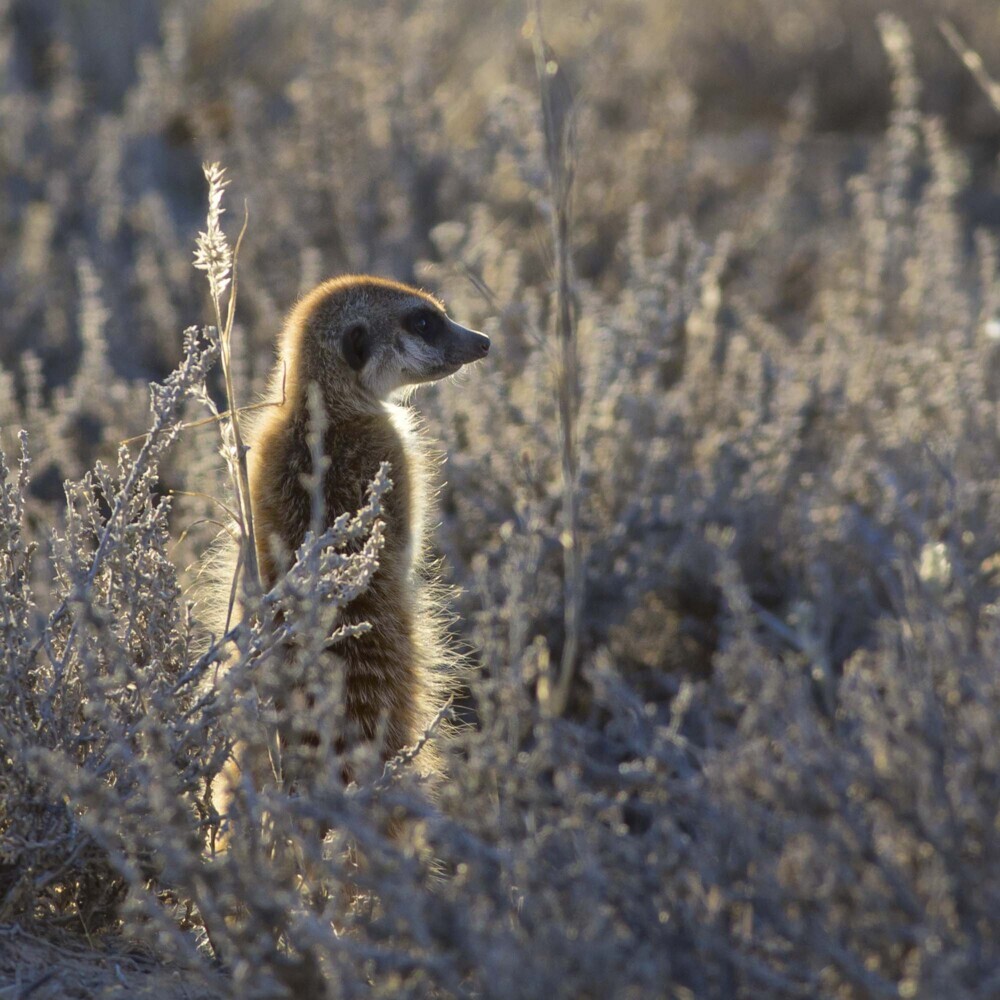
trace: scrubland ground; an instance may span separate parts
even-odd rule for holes
[[[993,0],[688,0],[545,4],[541,24],[519,4],[415,2],[4,0],[0,41],[0,434],[6,455],[0,525],[0,997],[866,997],[987,998],[1000,995],[1000,429],[997,418],[1000,369],[1000,113],[940,30],[945,17],[1000,77],[1000,14]],[[468,669],[452,708],[448,779],[431,795],[404,760],[386,773],[357,750],[349,789],[333,753],[306,796],[282,786],[237,789],[227,852],[206,850],[221,823],[206,789],[237,739],[264,745],[281,724],[278,611],[294,611],[302,672],[330,634],[330,614],[371,571],[378,551],[315,538],[260,616],[214,647],[199,624],[198,569],[229,503],[218,425],[180,429],[222,403],[215,331],[185,329],[214,321],[191,254],[207,203],[202,161],[228,167],[225,224],[233,241],[246,199],[251,221],[240,254],[233,364],[242,403],[261,390],[283,314],[298,294],[333,272],[377,272],[426,285],[495,342],[487,363],[415,397],[428,429],[448,452],[434,544]],[[559,297],[558,188],[570,181],[568,301]],[[361,538],[378,518],[377,491],[355,528]],[[338,713],[335,689],[313,712]],[[213,686],[221,656],[237,663]]]

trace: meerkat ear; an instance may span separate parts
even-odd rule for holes
[[[349,366],[356,371],[361,371],[370,356],[367,327],[362,323],[356,323],[345,330],[342,336],[342,353]]]

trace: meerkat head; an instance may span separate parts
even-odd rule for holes
[[[319,286],[297,306],[288,324],[283,352],[296,354],[308,378],[337,393],[358,391],[381,400],[401,389],[450,376],[467,364],[480,360],[489,352],[490,338],[451,321],[440,302],[418,289],[386,279],[352,276],[334,279]]]

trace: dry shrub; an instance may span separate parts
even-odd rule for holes
[[[997,248],[986,169],[927,110],[948,98],[905,24],[850,2],[823,10],[862,38],[858,59],[887,78],[883,135],[817,134],[828,98],[787,69],[785,124],[726,133],[706,128],[705,84],[662,62],[659,40],[688,44],[694,6],[666,25],[660,4],[610,4],[621,31],[563,8],[545,13],[555,85],[578,95],[569,267],[578,372],[575,548],[585,597],[579,618],[565,615],[567,499],[559,415],[557,317],[546,148],[529,45],[517,41],[521,11],[490,14],[511,45],[486,52],[476,6],[392,4],[390,14],[302,2],[283,59],[212,60],[276,15],[257,5],[213,3],[208,31],[195,4],[164,4],[160,45],[143,52],[117,113],[88,110],[72,45],[44,82],[25,82],[25,28],[7,49],[3,178],[22,208],[0,250],[9,359],[41,328],[38,349],[3,372],[0,414],[7,454],[0,504],[0,936],[21,961],[0,963],[14,996],[114,995],[88,962],[115,962],[134,996],[149,985],[148,956],[183,994],[251,996],[991,997],[998,992],[998,614]],[[376,558],[378,486],[355,528],[360,547],[313,536],[257,618],[207,642],[187,601],[194,562],[213,536],[222,476],[213,429],[178,430],[220,397],[210,333],[176,334],[197,311],[188,247],[203,212],[199,162],[221,153],[253,207],[242,259],[232,376],[242,399],[265,370],[282,307],[330,268],[382,269],[432,282],[462,320],[483,325],[497,344],[488,364],[417,399],[449,453],[437,541],[455,585],[451,608],[477,665],[457,705],[448,779],[433,798],[403,761],[385,772],[360,748],[349,788],[332,751],[303,791],[287,780],[236,789],[226,852],[205,849],[221,824],[207,790],[237,739],[266,751],[289,720],[275,705],[289,683],[316,685],[310,732],[338,717],[337,687],[311,674],[311,656]],[[782,47],[794,68],[820,44],[799,20],[797,32],[748,43],[750,60]],[[566,714],[542,710],[561,669],[568,623],[579,651]],[[973,3],[948,7],[991,65],[998,38]],[[156,375],[150,435],[114,456],[113,444],[138,432],[139,376]],[[716,32],[764,10],[772,24],[789,5],[730,3],[704,25]],[[274,655],[287,636],[272,615],[293,605],[299,660]],[[208,684],[223,657],[235,661],[221,685]]]

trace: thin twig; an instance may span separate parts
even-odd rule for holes
[[[189,430],[216,424],[232,416],[230,409],[215,415],[197,420],[180,424],[177,431]],[[247,405],[240,408],[236,411],[238,415],[264,408],[283,405],[284,398],[278,401],[270,400]],[[125,446],[144,440],[150,433],[146,432],[123,440],[119,444]]]
[[[211,524],[217,527],[223,532],[227,533],[234,542],[238,543],[238,539],[233,529],[228,525],[214,518],[205,517],[196,519],[185,527],[178,538],[175,544],[178,546],[184,542],[193,528],[202,524]],[[192,568],[189,565],[187,569]]]
[[[444,703],[419,738],[415,744],[402,750],[385,763],[382,776],[374,783],[373,788],[379,790],[387,788],[395,774],[403,767],[413,762],[434,735],[442,722],[450,712],[454,702],[453,694]]]
[[[1000,85],[986,70],[981,56],[969,46],[952,22],[946,19],[942,19],[937,22],[939,28],[946,40],[973,76],[994,108],[1000,113]]]
[[[199,491],[190,491],[170,489],[167,495],[174,496],[186,496],[196,498],[206,499],[220,507],[225,513],[231,517],[233,521],[237,520],[236,512],[222,500],[209,494]]]

